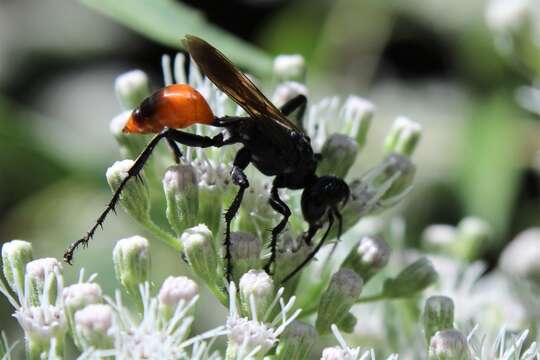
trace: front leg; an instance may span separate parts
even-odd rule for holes
[[[236,155],[231,172],[232,182],[240,188],[231,205],[225,213],[225,237],[223,245],[225,250],[225,270],[227,282],[232,281],[232,261],[230,235],[231,231],[230,229],[232,220],[237,213],[241,204],[245,190],[249,187],[249,183],[244,171],[244,170],[249,164],[251,160],[251,153],[246,148],[242,148]]]
[[[270,246],[271,250],[271,254],[270,258],[265,267],[265,271],[270,274],[272,274],[270,270],[272,265],[275,261],[277,252],[277,245],[278,235],[283,231],[287,224],[289,218],[291,214],[291,212],[287,205],[280,199],[278,190],[281,186],[281,177],[276,177],[273,182],[269,202],[272,208],[283,216],[282,220],[272,230],[272,237]]]
[[[294,271],[293,271],[283,279],[282,283],[284,283],[290,279],[295,275],[314,258],[323,245],[327,237],[328,236],[333,225],[334,219],[332,212],[329,212],[328,217],[328,226],[326,231],[321,239],[314,249],[304,260],[301,264],[296,267]],[[315,236],[314,235],[320,227],[319,225],[310,225],[309,233],[311,233],[311,237]]]

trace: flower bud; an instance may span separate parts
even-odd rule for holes
[[[77,283],[67,287],[63,289],[63,297],[64,305],[67,311],[74,313],[88,305],[100,303],[102,300],[102,291],[99,285],[95,283]]]
[[[306,245],[302,235],[296,236],[291,231],[290,227],[287,227],[282,233],[279,243],[278,241],[276,264],[273,278],[276,283],[281,283],[283,279],[294,271],[306,258],[312,250],[312,248]],[[301,272],[297,272],[299,273],[285,283],[285,287],[286,293],[291,287],[294,294],[294,283],[298,281],[300,276]]]
[[[3,244],[2,249],[2,254],[3,270],[4,276],[12,290],[20,296],[22,296],[24,292],[24,282],[26,265],[32,260],[33,256],[31,243],[20,240],[13,240]]]
[[[352,270],[347,268],[342,268],[333,275],[327,289],[322,295],[319,305],[318,314],[316,322],[316,327],[320,334],[328,333],[332,324],[339,324],[347,315],[350,309],[358,298],[361,292],[363,284],[362,278]]]
[[[199,201],[197,181],[195,172],[193,166],[188,164],[178,164],[167,169],[163,178],[163,188],[165,193],[167,204],[166,215],[170,224],[179,236],[185,229],[196,225],[197,221]]]
[[[432,337],[437,331],[453,329],[454,317],[454,304],[451,298],[444,296],[431,296],[426,300],[424,308],[423,318],[422,318],[427,345],[429,344]]]
[[[236,283],[242,275],[252,269],[256,269],[260,268],[261,262],[260,256],[262,248],[261,240],[249,233],[243,232],[231,232],[231,252],[233,267],[233,278]]]
[[[396,154],[389,154],[384,161],[364,175],[361,180],[367,185],[367,192],[371,197],[368,201],[376,206],[370,210],[386,209],[393,206],[401,200],[411,189],[416,169],[414,165],[408,157]]]
[[[370,102],[362,98],[355,96],[349,96],[346,100],[343,106],[341,115],[342,119],[345,124],[345,128],[346,134],[355,139],[358,149],[362,149],[365,144],[367,135],[375,110],[375,106]]]
[[[506,247],[501,254],[499,262],[499,267],[505,272],[514,276],[528,279],[540,285],[540,263],[538,260],[540,257],[540,227],[525,230],[518,234]]]
[[[284,81],[291,80],[296,81],[303,82],[305,77],[305,63],[304,58],[300,55],[280,55],[275,58],[273,68],[275,77],[279,81]]]
[[[194,168],[196,172],[196,177],[198,181],[199,204],[198,205],[198,220],[206,225],[212,233],[218,233],[219,231],[222,220],[222,209],[224,190],[219,178],[221,176],[219,167],[214,165],[210,160],[206,159],[203,161],[195,160]]]
[[[288,325],[288,326],[280,337],[280,340],[276,352],[276,360],[306,360],[310,358],[311,349],[316,345],[317,339],[317,332],[313,326],[297,320]]]
[[[102,291],[99,285],[94,283],[77,283],[63,289],[63,299],[65,312],[72,337],[77,347],[80,349],[84,346],[76,332],[75,319],[75,313],[88,305],[100,303],[102,300]]]
[[[143,176],[141,179],[130,179],[124,188],[120,196],[120,203],[129,215],[136,219],[139,222],[144,223],[149,221],[150,202],[149,191]],[[106,174],[107,180],[110,187],[113,192],[117,190],[124,179],[128,176],[128,172],[134,163],[134,160],[127,160],[117,161],[112,166],[107,169]]]
[[[212,234],[206,225],[200,223],[199,225],[185,230],[181,236],[180,240],[183,245],[185,256],[194,273],[206,282],[210,284],[216,283],[218,276],[218,255],[214,243]]]
[[[384,145],[386,154],[388,155],[393,153],[405,156],[411,156],[414,151],[422,133],[422,127],[417,123],[405,117],[401,116],[396,119],[390,132],[387,136]]]
[[[429,349],[429,360],[470,360],[470,353],[468,347],[467,340],[463,334],[456,330],[443,330],[436,333],[431,339]]]
[[[76,312],[74,317],[75,321],[75,326],[77,335],[85,348],[91,347],[99,349],[106,349],[111,347],[114,341],[113,334],[113,313],[112,309],[109,305],[101,304],[91,304]]]
[[[364,236],[351,251],[342,265],[342,268],[349,268],[353,270],[367,283],[371,277],[385,267],[388,262],[390,255],[390,248],[386,242],[381,237],[371,236]]]
[[[130,110],[136,108],[150,93],[149,82],[146,73],[140,70],[132,70],[117,77],[115,81],[115,89],[116,95],[122,107],[126,110]]]
[[[27,280],[29,283],[29,290],[28,299],[30,304],[37,306],[41,304],[42,296],[45,296],[49,303],[54,304],[56,301],[58,293],[58,276],[62,270],[62,265],[56,258],[41,258],[28,262],[26,266],[26,272]]]
[[[186,305],[199,295],[198,285],[192,280],[183,276],[175,277],[169,276],[163,283],[159,292],[158,298],[159,302],[159,310],[162,317],[166,320],[171,319],[178,305],[182,303]]]
[[[358,144],[354,139],[346,135],[336,133],[329,136],[326,140],[321,151],[322,158],[317,167],[317,173],[319,176],[328,175],[344,178],[355,161],[358,150]]]
[[[132,237],[119,240],[113,250],[113,260],[116,277],[131,295],[135,296],[139,296],[139,285],[149,280],[150,266],[150,255],[148,240],[140,236],[132,236]]]
[[[276,88],[272,97],[272,102],[278,107],[280,107],[297,96],[300,95],[308,96],[308,91],[307,87],[303,84],[298,82],[292,81],[287,81],[279,84]]]
[[[478,257],[480,251],[488,245],[492,237],[493,231],[490,225],[485,221],[476,217],[465,217],[457,226],[457,240],[453,249],[455,256],[465,260],[471,261]]]
[[[431,285],[437,280],[438,276],[431,262],[426,258],[421,258],[405,268],[394,278],[386,279],[383,286],[383,293],[386,298],[399,298],[412,296],[423,290]]]
[[[239,283],[240,306],[240,310],[243,315],[247,317],[251,314],[256,316],[257,318],[253,320],[264,321],[264,316],[274,298],[274,284],[271,277],[264,270],[250,270],[241,276]],[[251,302],[253,302],[255,314],[252,314]]]
[[[140,154],[147,144],[147,137],[136,134],[124,133],[123,130],[132,112],[126,110],[112,119],[109,126],[110,131],[116,140],[123,158],[136,158]]]

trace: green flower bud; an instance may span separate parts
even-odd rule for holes
[[[504,272],[520,278],[525,278],[540,285],[540,263],[538,260],[540,257],[540,227],[534,227],[521,232],[508,244],[501,254],[499,262],[499,266]]]
[[[253,320],[265,321],[265,314],[272,302],[275,296],[274,291],[274,284],[271,277],[264,270],[250,270],[241,276],[239,283],[240,307],[241,314],[247,318],[252,312],[252,305],[254,306],[255,314],[257,318]]]
[[[331,175],[344,178],[355,161],[358,150],[358,145],[354,138],[342,134],[336,133],[329,136],[326,140],[321,151],[322,158],[317,167],[317,174],[321,176],[324,175]]]
[[[13,240],[3,244],[2,249],[2,256],[4,277],[5,277],[9,285],[14,292],[20,296],[22,296],[24,292],[24,282],[26,265],[32,260],[33,256],[31,243],[20,240]]]
[[[383,286],[383,293],[386,298],[400,298],[412,296],[420,292],[431,285],[437,280],[438,276],[431,262],[426,258],[420,258],[420,259],[411,264],[404,269],[394,278],[386,279]]]
[[[385,143],[385,153],[388,155],[393,153],[405,156],[411,156],[414,151],[422,133],[422,127],[417,123],[405,117],[401,116],[396,119],[390,132],[386,138]]]
[[[342,265],[342,268],[349,268],[353,270],[367,283],[371,278],[375,274],[385,267],[388,262],[390,255],[390,248],[386,242],[381,237],[371,236],[364,236],[351,251]]]
[[[347,315],[350,309],[358,298],[361,292],[363,284],[362,278],[351,269],[343,268],[334,274],[327,289],[322,295],[319,305],[318,314],[316,322],[316,328],[320,334],[328,333],[332,324],[339,324]]]
[[[122,157],[127,159],[132,158],[136,158],[140,154],[147,144],[148,138],[139,134],[124,133],[123,130],[132,111],[124,111],[112,119],[109,126],[110,131],[118,143]]]
[[[218,256],[211,231],[203,224],[187,229],[182,234],[180,239],[183,245],[186,258],[194,273],[206,282],[210,284],[216,284],[218,277]]]
[[[149,280],[150,266],[150,255],[148,240],[140,236],[132,236],[132,237],[119,240],[113,250],[113,260],[116,277],[120,282],[132,296],[139,296],[139,285]]]
[[[140,70],[132,70],[117,77],[115,81],[115,89],[116,95],[120,103],[125,110],[135,109],[150,93],[149,82],[146,73]]]
[[[351,312],[347,312],[347,313],[341,320],[338,324],[337,326],[343,331],[347,333],[352,333],[357,323],[357,319]]]
[[[288,226],[282,234],[278,244],[276,262],[273,279],[277,283],[281,283],[283,279],[294,271],[306,258],[312,250],[312,248],[306,245],[301,235],[295,238]],[[302,272],[297,272],[299,273],[286,282],[285,285],[286,295],[290,287],[293,293],[295,286],[299,279]]]
[[[174,314],[177,307],[181,304],[188,305],[194,298],[198,297],[199,292],[198,285],[192,280],[183,276],[175,277],[169,276],[163,283],[159,292],[158,298],[159,304],[159,310],[160,314],[165,321],[170,320]]]
[[[193,166],[186,164],[178,164],[167,169],[163,178],[163,188],[165,193],[167,204],[166,215],[170,224],[179,236],[185,229],[196,225],[197,221],[199,201],[198,189],[196,175]]]
[[[470,352],[468,346],[466,337],[460,332],[456,330],[443,330],[436,333],[431,339],[429,349],[429,360],[470,360]]]
[[[369,184],[370,188],[375,193],[382,208],[388,208],[393,206],[398,202],[409,192],[416,170],[414,165],[408,157],[403,156],[396,154],[391,154],[379,165],[362,178]]]
[[[76,312],[74,317],[76,333],[82,344],[85,349],[92,347],[98,349],[107,349],[111,347],[114,341],[113,332],[114,321],[112,308],[108,305],[102,304],[91,304]]]
[[[128,214],[140,222],[143,223],[150,221],[149,215],[150,205],[149,190],[143,176],[142,181],[139,179],[130,179],[124,188],[120,196],[120,203]],[[128,172],[134,163],[132,160],[124,160],[115,162],[112,166],[107,169],[106,175],[108,183],[112,191],[116,191],[124,179],[128,176]]]
[[[276,352],[276,360],[305,360],[310,359],[311,349],[317,344],[317,332],[313,326],[296,320],[289,324],[281,336]]]
[[[26,274],[29,287],[29,292],[27,295],[29,303],[36,306],[40,305],[42,297],[44,295],[50,304],[54,304],[57,298],[59,285],[59,281],[58,277],[62,270],[62,265],[56,258],[42,258],[28,262],[26,266]]]
[[[349,96],[343,106],[341,115],[342,120],[345,124],[345,130],[347,135],[356,140],[357,148],[362,149],[366,142],[367,135],[375,110],[375,106],[370,102],[362,98],[355,96]]]
[[[275,77],[279,81],[283,81],[292,80],[302,82],[304,81],[306,71],[304,58],[300,55],[280,55],[275,58],[273,68]]]
[[[473,217],[467,217],[460,221],[460,222],[457,226],[457,239],[453,248],[455,256],[465,260],[471,261],[478,257],[480,251],[486,248],[492,238],[493,230],[491,226],[485,221],[479,218]]]
[[[258,269],[261,265],[260,255],[262,250],[262,243],[258,238],[249,233],[241,232],[233,232],[231,235],[231,252],[233,267],[233,279],[236,283],[243,274],[252,269]]]
[[[199,202],[198,209],[198,217],[199,221],[207,225],[212,233],[218,233],[219,231],[222,220],[222,209],[224,190],[219,178],[220,174],[219,168],[214,166],[214,164],[204,156],[204,153],[200,152],[204,158],[201,160],[196,160],[193,162],[198,181]]]
[[[429,344],[432,337],[437,331],[453,329],[454,317],[454,304],[451,298],[444,296],[432,296],[427,299],[425,303],[423,317],[422,317],[425,335],[427,344]]]

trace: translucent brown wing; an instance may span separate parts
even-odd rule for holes
[[[304,133],[299,127],[284,116],[279,109],[274,106],[251,81],[218,50],[205,41],[195,36],[187,35],[184,41],[185,47],[199,67],[202,72],[221,90],[227,94],[250,115],[256,120],[267,121],[273,120],[285,128],[294,130],[300,133]]]

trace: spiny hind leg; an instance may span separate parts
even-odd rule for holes
[[[77,248],[82,245],[87,246],[88,242],[93,236],[97,228],[102,226],[110,211],[114,211],[123,190],[128,181],[134,177],[138,176],[157,145],[162,139],[166,138],[169,144],[176,142],[189,146],[198,147],[209,147],[211,146],[220,147],[226,144],[221,133],[211,138],[205,136],[201,136],[184,132],[174,129],[165,129],[153,137],[145,148],[137,158],[134,163],[128,171],[128,175],[122,181],[104,210],[84,237],[72,243],[64,253],[64,261],[71,264],[73,259],[74,254]]]

